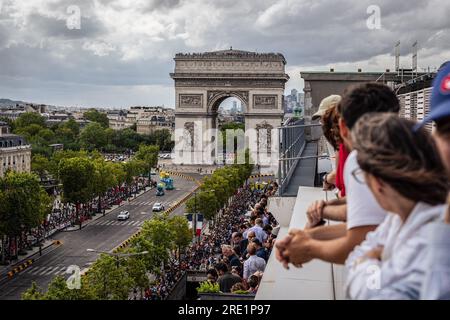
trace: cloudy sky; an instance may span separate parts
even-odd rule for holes
[[[125,107],[133,105],[174,105],[173,81],[168,77],[174,66],[173,57],[177,52],[200,52],[230,48],[261,52],[282,52],[287,59],[287,71],[291,78],[286,89],[302,88],[299,72],[303,70],[327,70],[333,66],[336,71],[363,70],[376,71],[394,67],[393,48],[397,40],[401,41],[401,66],[411,67],[411,45],[416,39],[419,44],[419,68],[436,68],[444,61],[450,59],[450,1],[430,0],[372,0],[368,1],[356,0],[329,1],[311,0],[158,0],[0,0],[0,98],[5,98],[67,106],[112,107]],[[377,28],[374,12],[368,9],[373,4],[380,9],[381,28]],[[79,10],[81,16],[79,30],[75,19]]]

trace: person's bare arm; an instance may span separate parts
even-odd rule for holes
[[[346,201],[345,197],[340,199],[334,199],[329,201],[319,200],[312,203],[308,208],[306,213],[308,221],[306,228],[310,228],[315,227],[324,219],[328,219],[338,221],[346,221]]]
[[[365,240],[367,233],[372,231],[376,229],[378,225],[373,225],[369,226],[364,226],[358,227],[348,230],[345,236],[343,237],[332,240],[324,240],[326,241],[316,240],[312,239],[309,245],[310,249],[313,253],[313,256],[318,259],[331,263],[344,264],[348,256],[353,249],[363,241]]]
[[[347,218],[347,213],[346,215],[347,209],[347,205],[345,204],[340,204],[336,205],[325,205],[322,211],[322,219],[326,219],[336,221],[340,221],[345,222]]]
[[[311,237],[312,238],[316,240],[330,240],[339,238],[345,236],[347,231],[346,223],[341,223],[339,224],[322,226],[309,229],[305,230]]]
[[[343,198],[333,199],[326,202],[327,205],[340,205],[348,203],[346,201],[346,197],[341,197]]]
[[[365,239],[367,233],[376,229],[377,225],[367,226],[357,227],[347,231],[345,236],[332,240],[317,240],[312,238],[306,231],[295,229],[290,231],[285,245],[276,258],[281,261],[285,267],[290,263],[298,267],[314,259],[319,259],[331,263],[344,264],[351,251]]]

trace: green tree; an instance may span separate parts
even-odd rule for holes
[[[24,244],[26,239],[26,233],[30,230],[42,224],[45,217],[51,210],[51,199],[40,185],[38,177],[34,174],[8,171],[3,178],[0,178],[0,234],[2,238],[2,248],[4,248],[5,237],[14,238],[19,245],[17,247],[24,248]],[[6,250],[2,250],[2,262],[4,262]],[[9,253],[13,256],[17,256],[17,248],[16,250]]]
[[[109,126],[109,120],[106,113],[102,112],[97,111],[99,110],[93,109],[89,109],[91,110],[85,111],[83,115],[85,119],[90,121],[95,122],[99,124],[104,128],[108,128]]]
[[[45,156],[38,154],[32,156],[31,167],[32,172],[36,173],[40,178],[41,180],[46,177],[46,176],[51,170],[51,163]]]
[[[134,281],[127,272],[127,268],[122,263],[122,259],[110,256],[111,255],[101,254],[100,256],[92,266],[86,276],[93,293],[97,298],[104,300],[125,300],[127,299],[131,289],[134,285]]]
[[[63,185],[63,197],[66,202],[74,203],[76,206],[76,214],[80,224],[81,229],[81,221],[79,215],[79,207],[81,203],[85,203],[90,200],[94,192],[93,183],[93,178],[95,175],[95,169],[94,165],[90,159],[82,157],[76,157],[72,158],[62,159],[59,163],[59,178]]]
[[[24,300],[44,300],[45,296],[37,285],[35,281],[33,281],[30,288],[23,292],[21,297],[23,301]]]
[[[79,289],[69,289],[66,281],[64,277],[60,276],[55,276],[49,284],[46,292],[43,297],[44,300],[95,300],[96,298],[95,293],[91,289],[85,276],[81,276],[81,285]]]
[[[186,218],[182,216],[174,216],[168,220],[171,229],[173,234],[173,241],[177,249],[178,253],[178,258],[180,255],[191,242],[192,240],[192,233],[190,229]]]
[[[55,137],[55,133],[51,130],[47,128],[44,128],[40,130],[37,135],[42,139],[44,140],[46,144],[50,144],[54,141]]]
[[[105,130],[99,123],[94,122],[89,124],[81,131],[80,138],[80,145],[87,150],[91,151],[95,149],[101,150],[105,148],[107,141],[106,137]]]
[[[94,162],[94,175],[92,178],[93,193],[99,197],[98,206],[98,213],[102,209],[101,206],[102,199],[108,190],[108,189],[113,187],[117,185],[117,178],[115,174],[118,174],[117,169],[112,163],[108,163],[102,158],[97,158]]]
[[[69,119],[69,121],[59,124],[54,130],[56,138],[57,136],[58,143],[62,143],[66,149],[78,150],[80,147],[78,141],[77,142],[79,136],[80,130],[79,124],[73,119]]]
[[[124,264],[128,274],[132,278],[134,283],[134,287],[140,291],[142,296],[144,290],[150,285],[145,261],[142,255],[135,255],[127,258],[125,264]],[[136,248],[130,248],[126,253],[137,253]]]
[[[14,124],[17,129],[26,127],[30,125],[35,124],[41,127],[46,127],[45,118],[39,114],[34,112],[27,112],[22,114],[16,119]]]
[[[162,264],[166,263],[170,254],[170,250],[174,248],[174,244],[173,231],[167,220],[161,216],[156,216],[152,219],[144,222],[139,236],[132,240],[132,245],[138,252],[147,251],[150,253],[142,256],[142,258],[146,266],[146,269],[153,273],[159,273]]]
[[[159,147],[154,145],[140,145],[138,151],[135,156],[137,160],[142,160],[146,165],[146,169],[148,173],[149,177],[150,180],[151,176],[151,169],[157,166],[158,162],[158,159]]]
[[[35,136],[37,136],[40,131],[45,129],[45,127],[38,124],[29,124],[29,125],[21,127],[17,127],[17,128],[15,131],[15,133],[22,136],[28,140]]]
[[[156,130],[152,135],[154,140],[155,140],[154,144],[158,145],[160,150],[166,151],[169,152],[173,149],[174,145],[174,141],[172,141],[172,135],[169,130],[165,129],[161,129],[163,130]]]

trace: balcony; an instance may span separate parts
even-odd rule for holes
[[[303,268],[296,268],[291,266],[289,270],[284,269],[282,265],[277,261],[274,254],[271,254],[268,262],[258,291],[255,300],[339,300],[344,299],[343,286],[343,266],[323,262],[318,260],[314,260],[304,265]],[[268,207],[280,224],[280,230],[278,234],[278,238],[283,238],[288,234],[288,230],[292,228],[303,229],[306,223],[306,217],[305,213],[307,208],[312,201],[327,198],[322,188],[306,187],[299,186],[297,197],[277,197],[269,198]]]
[[[322,199],[326,200],[332,193],[326,194],[321,187],[315,187],[318,183],[318,154],[320,139],[322,135],[320,125],[306,125],[301,121],[291,125],[279,128],[280,132],[280,153],[278,177],[280,188],[279,196],[269,198],[268,207],[281,226],[277,238],[284,238],[291,228],[303,229],[307,221],[306,211],[311,202]],[[272,253],[268,262],[258,291],[254,300],[339,300],[344,299],[343,284],[343,266],[328,263],[318,260],[314,260],[306,264],[301,268],[296,268],[292,266],[287,271],[276,259]],[[327,145],[327,158],[334,158],[334,151]],[[334,161],[331,161],[331,166],[334,167]]]

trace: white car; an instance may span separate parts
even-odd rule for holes
[[[130,218],[130,213],[127,211],[121,211],[119,215],[118,214],[117,218],[119,221],[124,220],[126,220]]]
[[[152,208],[152,211],[162,211],[164,210],[164,206],[160,203],[158,203],[158,202],[154,204]]]

